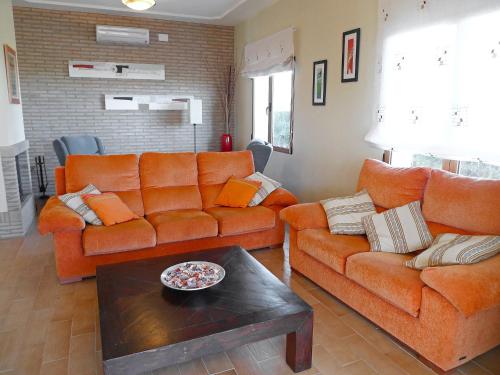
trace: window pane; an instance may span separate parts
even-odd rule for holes
[[[492,179],[500,179],[500,166],[477,161],[475,162],[460,162],[459,173],[461,175],[474,177],[478,177]]]
[[[430,155],[422,155],[418,154],[413,156],[412,162],[411,166],[414,167],[420,166],[425,167],[429,167],[437,169],[442,169],[443,167],[443,160],[440,158],[435,157]]]
[[[415,154],[408,152],[393,151],[392,156],[392,165],[398,167],[429,167],[438,169],[442,169],[443,163],[443,159],[439,158],[429,155]]]
[[[253,138],[269,141],[269,137],[268,126],[269,128],[267,109],[269,105],[269,77],[258,77],[253,80],[253,122],[254,120]]]
[[[272,120],[273,138],[273,145],[282,148],[289,149],[291,140],[291,115],[292,93],[292,87],[293,73],[290,71],[273,75],[273,96],[272,100],[273,106],[273,116]]]

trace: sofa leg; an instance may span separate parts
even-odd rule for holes
[[[63,278],[59,277],[59,281],[62,285],[74,283],[82,281],[82,277],[77,277]]]

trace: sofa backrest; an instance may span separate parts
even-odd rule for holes
[[[192,153],[144,153],[140,159],[140,175],[145,213],[147,215],[158,212],[185,209],[196,209],[201,210],[202,206],[201,196],[198,187],[198,174],[196,154]]]
[[[427,186],[424,197],[423,214],[427,221],[434,222],[476,233],[500,235],[500,180],[493,180],[479,179],[461,176],[441,170],[433,170]]]
[[[206,152],[197,154],[198,170],[198,180],[204,209],[210,208],[215,206],[215,201],[224,185],[230,177],[243,178],[248,176],[254,173],[254,168],[253,157],[251,151],[241,151],[239,152]]]
[[[89,184],[94,184],[101,192],[115,192],[129,207],[133,211],[140,216],[144,216],[144,211],[141,194],[139,172],[139,157],[133,153],[126,155],[69,155],[66,161],[65,175],[66,191],[69,193],[79,191]]]
[[[367,159],[364,163],[359,176],[357,190],[360,191],[366,189],[376,205],[388,209],[405,205],[411,202],[423,199],[425,188],[430,176],[431,169],[422,167],[404,168],[393,167],[388,164],[381,161],[371,159]]]

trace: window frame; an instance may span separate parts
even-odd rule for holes
[[[457,174],[458,176],[460,169],[460,160],[446,159],[442,159],[442,170]],[[392,160],[393,150],[385,150],[383,156],[382,160],[388,164],[392,164]]]
[[[291,95],[290,112],[290,142],[288,148],[275,145],[273,138],[273,94],[274,84],[273,75],[268,75],[269,86],[268,105],[266,109],[268,117],[268,122],[267,126],[268,130],[268,137],[267,141],[273,145],[273,151],[291,155],[293,153],[294,123],[294,113],[295,91],[295,69],[292,69]],[[255,100],[254,102],[255,94],[255,79],[252,79],[252,131],[251,138],[253,139],[255,132]]]

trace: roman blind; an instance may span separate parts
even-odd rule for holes
[[[294,56],[294,28],[288,28],[270,36],[255,42],[246,45],[244,51],[244,58],[242,70],[242,75],[249,78],[253,78],[261,76],[265,76],[281,72],[293,70]]]
[[[500,161],[500,14],[500,2],[496,0],[442,0],[438,1],[390,0],[380,0],[379,16],[378,59],[376,66],[376,84],[377,98],[373,126],[365,138],[370,143],[380,148],[427,153],[446,158],[464,160]]]

